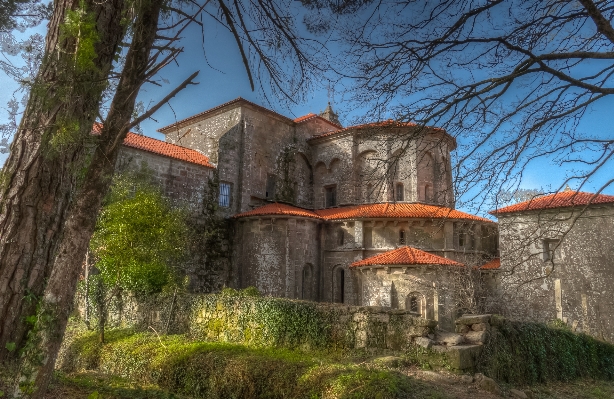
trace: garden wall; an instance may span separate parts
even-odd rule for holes
[[[124,302],[119,311],[112,312],[111,325],[132,327],[142,331],[154,329],[157,333],[186,334],[195,339],[211,341],[238,343],[256,346],[272,346],[312,348],[369,348],[401,350],[406,349],[415,338],[433,334],[437,322],[416,317],[404,310],[393,310],[380,307],[362,307],[265,297],[250,293],[249,289],[242,291],[227,290],[218,294],[196,295],[191,294],[161,295],[137,301],[133,299]]]

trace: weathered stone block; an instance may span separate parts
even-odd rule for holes
[[[468,326],[463,324],[457,324],[455,327],[455,332],[461,334],[465,334],[471,330],[472,329]]]
[[[497,395],[501,395],[502,393],[501,389],[497,383],[491,378],[487,377],[480,373],[475,375],[475,379],[480,389],[490,392]]]
[[[431,348],[433,345],[433,341],[428,338],[424,337],[418,337],[414,339],[414,343],[419,346],[423,347],[427,349]]]
[[[470,325],[484,323],[490,323],[490,320],[492,315],[490,314],[486,314],[484,315],[464,315],[460,318],[455,321],[456,324]]]
[[[476,323],[471,326],[471,329],[474,331],[484,331],[488,329],[490,327],[489,324],[485,323]]]
[[[487,337],[487,331],[471,331],[466,334],[465,335],[465,339],[467,343],[474,344],[482,344],[486,341]]]
[[[461,335],[449,332],[443,331],[437,331],[436,334],[436,340],[437,342],[445,344],[449,346],[453,346],[462,344],[464,341],[464,337]]]

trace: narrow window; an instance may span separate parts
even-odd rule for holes
[[[395,193],[396,201],[404,201],[404,187],[402,183],[397,183],[395,189]]]
[[[230,205],[230,184],[226,183],[220,183],[219,186],[219,199],[218,203],[220,207],[229,207]]]
[[[430,190],[431,192],[430,185],[426,184],[424,188],[424,198],[425,202],[431,202],[432,200]]]
[[[333,207],[337,205],[336,196],[336,186],[328,186],[330,187],[325,187],[325,207]]]
[[[373,185],[369,183],[367,186],[366,191],[367,189],[366,195],[366,199],[368,203],[373,202],[374,195],[373,190]]]
[[[419,301],[417,297],[415,296],[411,296],[410,301],[410,311],[414,313],[419,313]]]
[[[344,278],[345,272],[342,267],[338,267],[334,272],[333,285],[334,283],[333,294],[333,301],[336,303],[344,303],[344,282],[345,284]]]
[[[273,199],[275,194],[276,179],[276,175],[269,175],[267,176],[266,187],[266,191],[265,195],[266,199]]]
[[[399,244],[401,245],[405,245],[406,241],[405,232],[405,230],[401,229],[399,232]]]
[[[363,244],[364,248],[372,248],[373,246],[373,232],[372,227],[364,227],[363,230],[363,235],[364,233],[363,240]]]
[[[459,247],[464,247],[465,243],[465,234],[464,232],[460,232],[459,235]]]
[[[337,240],[338,246],[343,246],[344,244],[344,231],[343,229],[339,229],[337,233]]]
[[[544,261],[554,261],[555,259],[555,253],[556,249],[559,244],[559,240],[547,239],[543,241],[544,257]]]

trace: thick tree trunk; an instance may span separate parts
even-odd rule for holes
[[[164,0],[151,0],[138,3],[137,18],[133,29],[134,34],[120,81],[107,118],[103,126],[98,146],[95,150],[83,181],[70,208],[51,274],[41,301],[35,327],[26,344],[20,372],[19,384],[15,392],[15,397],[42,398],[50,380],[72,306],[82,262],[85,256],[103,198],[109,188],[119,150],[128,130],[136,99],[140,86],[144,83],[149,61],[149,54],[155,40],[160,10]]]
[[[11,152],[0,176],[0,362],[8,356],[7,343],[14,343],[20,348],[31,325],[26,323],[26,317],[35,314],[36,304],[42,293],[56,255],[64,221],[78,182],[77,177],[84,166],[83,147],[91,138],[91,127],[97,114],[109,72],[125,29],[121,22],[125,14],[125,0],[96,1],[92,0],[54,0],[54,11],[48,27],[44,60],[33,87],[22,121],[11,146]],[[72,35],[65,27],[69,11],[77,10],[73,17],[79,13],[80,4],[84,4],[94,34],[87,38],[79,37],[81,30]],[[94,45],[95,55],[85,64],[77,55],[76,50],[85,44]]]

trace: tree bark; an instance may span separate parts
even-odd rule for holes
[[[43,398],[54,369],[55,362],[73,305],[74,296],[81,268],[103,199],[110,185],[121,144],[128,132],[137,94],[145,79],[149,62],[149,57],[156,35],[161,6],[165,0],[151,0],[138,3],[137,18],[133,28],[133,37],[121,78],[107,118],[103,125],[99,141],[86,172],[82,185],[78,190],[74,202],[70,207],[49,280],[39,306],[36,324],[25,347],[20,373],[19,382],[15,392],[15,397],[24,398]]]
[[[7,343],[15,343],[18,350],[22,346],[31,324],[26,323],[26,317],[34,315],[38,300],[42,294],[56,256],[63,225],[76,188],[79,183],[78,177],[86,161],[83,149],[91,138],[91,128],[98,112],[106,82],[121,40],[126,32],[121,21],[125,15],[125,0],[96,1],[92,0],[55,0],[53,14],[48,26],[44,59],[31,92],[22,121],[13,141],[9,157],[0,175],[0,362],[11,355],[6,349]],[[71,35],[65,27],[70,10],[79,13],[81,3],[85,5],[85,10],[96,36],[95,40],[89,37],[95,51],[90,64],[80,66],[76,50],[86,42],[82,37]]]

